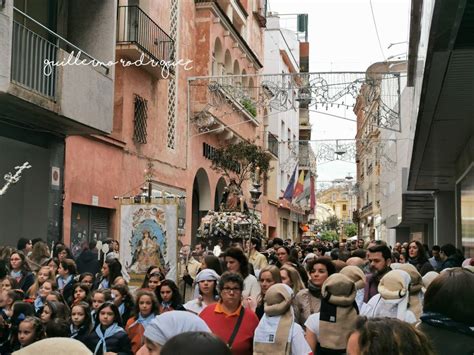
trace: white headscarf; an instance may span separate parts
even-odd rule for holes
[[[362,314],[371,317],[383,317],[396,318],[411,323],[416,322],[416,318],[412,312],[408,310],[409,288],[411,279],[409,274],[402,270],[392,270],[385,275],[381,280],[378,287],[379,294],[372,297],[364,308]]]
[[[150,340],[163,346],[168,340],[174,336],[185,332],[198,331],[211,333],[211,331],[205,322],[198,316],[193,313],[185,311],[169,311],[155,317],[155,318],[145,329],[144,336]]]
[[[215,270],[211,269],[204,269],[198,273],[194,281],[195,285],[194,293],[194,297],[192,298],[197,298],[199,295],[199,282],[204,281],[216,281],[216,287],[217,289],[217,284],[220,278],[220,276]]]

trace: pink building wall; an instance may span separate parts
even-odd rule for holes
[[[217,148],[223,143],[218,136],[208,134],[195,136],[199,130],[192,124],[188,124],[188,77],[211,75],[211,58],[215,40],[218,36],[223,44],[224,53],[227,49],[231,52],[232,62],[237,59],[241,69],[245,69],[247,73],[257,73],[256,68],[250,68],[250,61],[242,56],[242,51],[225,32],[222,23],[214,21],[215,15],[210,9],[197,9],[193,1],[179,1],[178,59],[193,59],[193,69],[189,71],[178,69],[177,74],[176,143],[174,150],[167,147],[168,105],[168,80],[157,80],[142,68],[115,66],[115,76],[114,130],[109,137],[90,137],[70,136],[66,140],[64,215],[63,234],[67,245],[70,241],[72,203],[92,206],[92,196],[98,196],[98,207],[111,209],[110,231],[113,238],[119,238],[119,202],[114,200],[114,196],[137,194],[144,181],[144,172],[149,158],[154,164],[154,182],[182,190],[186,195],[186,235],[182,241],[187,244],[191,241],[192,199],[194,180],[199,169],[203,168],[208,177],[210,189],[209,200],[213,209],[216,187],[220,177],[210,168],[211,162],[204,157],[202,146],[205,142]],[[135,93],[148,101],[147,144],[136,144],[133,140],[134,97]],[[169,16],[170,0],[157,2],[153,1],[145,2],[142,8],[162,29],[169,33]],[[249,10],[249,45],[263,63],[263,33]],[[253,139],[260,135],[259,143],[263,144],[263,126],[256,126],[252,123],[242,123],[231,128],[240,138]],[[235,112],[222,118],[225,125],[240,123],[246,118]],[[262,216],[267,224],[274,214],[264,211]],[[256,209],[261,210],[260,206],[269,206],[262,202]]]

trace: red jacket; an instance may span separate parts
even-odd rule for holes
[[[214,334],[223,340],[227,344],[228,341],[236,325],[240,309],[229,316],[220,311],[221,308],[219,303],[207,306],[199,315],[206,323]],[[255,330],[259,323],[257,316],[252,311],[245,309],[243,318],[239,329],[232,346],[232,355],[253,355],[253,338]]]
[[[144,329],[143,325],[137,322],[136,324],[131,327],[132,324],[136,321],[136,317],[133,317],[128,320],[126,325],[125,328],[127,334],[130,340],[132,346],[132,350],[134,354],[140,349],[143,344],[143,341]]]

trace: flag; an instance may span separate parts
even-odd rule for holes
[[[303,186],[302,193],[297,199],[296,202],[298,202],[303,208],[308,207],[309,207],[310,198],[311,186],[310,178],[312,173],[308,171],[304,180]]]
[[[293,198],[297,198],[303,193],[304,185],[304,173],[303,169],[300,173],[298,180],[294,188],[293,194]]]
[[[287,187],[284,193],[282,198],[287,200],[290,202],[291,202],[293,197],[294,187],[295,177],[297,169],[297,166],[296,166],[291,177]]]
[[[315,210],[316,202],[315,189],[315,185],[314,176],[311,176],[310,179],[310,210],[312,210],[314,214],[315,213],[314,210]]]

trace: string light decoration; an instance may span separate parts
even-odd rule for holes
[[[400,73],[372,73],[370,77],[364,72],[314,72],[306,73],[261,74],[194,77],[188,79],[190,118],[198,127],[201,131],[207,128],[211,129],[217,122],[202,117],[211,116],[215,119],[220,119],[236,111],[242,112],[251,119],[257,120],[258,109],[266,109],[271,112],[275,111],[280,112],[302,108],[326,109],[343,107],[350,108],[355,106],[357,97],[362,97],[366,103],[375,103],[376,107],[366,111],[371,120],[377,127],[395,131],[401,131],[400,116]]]

